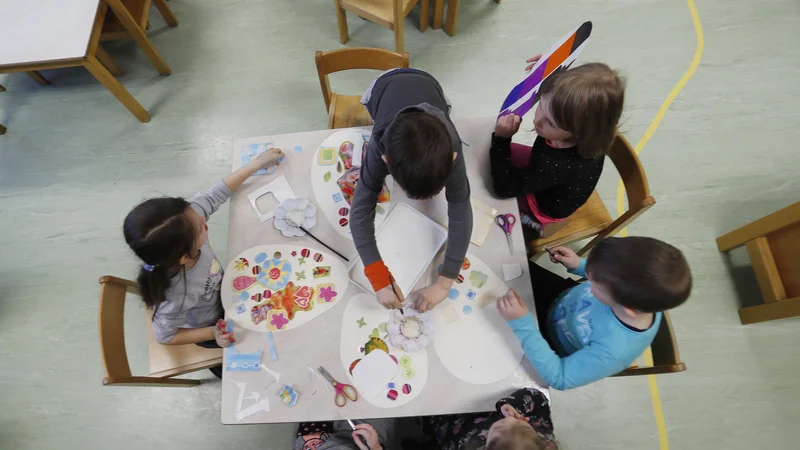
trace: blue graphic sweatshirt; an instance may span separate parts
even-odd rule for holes
[[[564,390],[582,386],[622,371],[638,358],[651,343],[659,327],[662,314],[656,312],[652,326],[643,331],[634,331],[622,323],[614,314],[610,306],[604,305],[591,294],[591,283],[587,281],[565,291],[555,300],[548,313],[546,331],[556,347],[555,353],[542,335],[533,316],[529,314],[508,322],[512,329],[520,340],[524,353],[545,382],[555,389]],[[586,260],[582,259],[579,268],[569,272],[585,278]]]

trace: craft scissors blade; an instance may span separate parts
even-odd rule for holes
[[[509,214],[499,214],[495,217],[495,221],[498,226],[505,232],[510,254],[513,255],[514,253],[512,235],[513,228],[516,222],[516,218],[513,214],[507,213]]]
[[[346,404],[347,400],[355,401],[359,398],[357,392],[352,385],[341,383],[335,380],[325,368],[319,366],[318,370],[325,379],[332,384],[336,392],[335,397],[335,404],[340,407],[342,407]]]

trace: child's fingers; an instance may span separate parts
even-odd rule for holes
[[[358,431],[353,431],[352,433],[352,437],[357,446],[360,450],[369,450],[368,448],[363,442]]]

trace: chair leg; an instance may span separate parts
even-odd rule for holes
[[[105,49],[99,44],[97,48],[96,55],[97,59],[105,66],[112,75],[117,76],[123,76],[124,72],[121,68]]]
[[[112,10],[124,27],[135,41],[161,75],[167,75],[171,74],[171,70],[158,51],[149,40],[144,32],[130,14],[130,13],[124,5],[121,0],[104,0]]]
[[[447,16],[445,26],[445,32],[452,37],[456,34],[456,30],[457,26],[458,16],[460,5],[460,0],[449,0],[447,8]]]
[[[349,41],[349,36],[346,15],[346,13],[339,3],[339,0],[334,0],[335,3],[337,20],[339,35],[340,43],[344,44]]]
[[[443,15],[444,9],[444,0],[434,0],[434,14],[432,24],[432,29],[440,29],[442,26]]]
[[[114,77],[94,56],[88,56],[83,66],[100,82],[135,116],[143,123],[150,122],[150,115],[132,95]]]
[[[52,84],[37,71],[29,71],[25,73],[31,78],[38,84],[43,86]]]
[[[164,19],[168,26],[173,27],[178,26],[178,21],[172,10],[170,9],[165,0],[153,0],[157,9]]]
[[[420,0],[421,13],[420,14],[420,32],[425,32],[429,25],[429,0]]]
[[[1,84],[0,87],[0,92],[5,92],[6,90]]]
[[[6,128],[6,127],[1,124],[0,125],[0,135],[6,134],[5,133],[7,129]]]
[[[800,316],[800,297],[799,297],[742,308],[738,310],[741,324],[744,325],[774,320]]]

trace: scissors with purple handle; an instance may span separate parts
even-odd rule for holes
[[[319,367],[318,369],[320,373],[326,380],[332,384],[335,390],[335,404],[340,407],[342,407],[346,404],[347,400],[355,401],[359,398],[356,390],[352,385],[341,383],[335,380],[325,368]]]
[[[513,249],[512,232],[514,226],[516,222],[516,218],[513,214],[507,213],[509,214],[499,214],[495,217],[495,221],[498,226],[505,232],[509,248],[510,254],[514,253]]]

